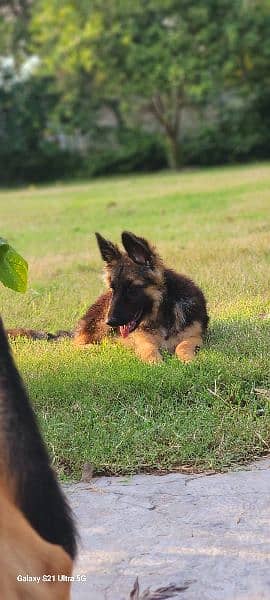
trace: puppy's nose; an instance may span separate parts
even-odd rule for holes
[[[114,317],[109,317],[107,320],[107,325],[109,325],[111,327],[117,327],[118,325],[118,320]]]

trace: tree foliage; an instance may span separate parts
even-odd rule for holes
[[[61,171],[63,176],[70,172],[71,168],[79,164],[79,157],[74,157],[70,152],[62,150],[57,143],[57,126],[54,126],[58,103],[58,96],[53,78],[46,77],[32,71],[31,60],[26,61],[17,67],[14,60],[10,57],[0,62],[0,182],[7,183],[47,180],[54,179]]]
[[[235,140],[239,138],[252,154],[252,149],[269,147],[267,133],[262,124],[269,121],[268,108],[270,96],[270,0],[151,0],[73,0],[15,0],[0,3],[0,34],[2,20],[2,54],[7,48],[13,49],[17,62],[22,62],[29,53],[41,57],[36,87],[43,86],[44,98],[34,92],[32,99],[34,106],[36,129],[43,132],[31,145],[40,154],[44,146],[44,132],[54,124],[59,131],[86,136],[91,140],[91,154],[95,146],[99,154],[102,139],[108,156],[119,144],[119,134],[105,136],[105,129],[99,125],[100,109],[106,107],[113,113],[119,131],[145,127],[154,128],[162,134],[166,146],[169,163],[174,168],[186,161],[187,155],[183,124],[185,112],[194,108],[200,119],[198,142],[209,137],[209,126],[206,137],[203,131],[206,109],[212,107],[215,132],[210,139],[225,138],[228,156],[245,156],[241,152],[237,155]],[[18,127],[23,147],[34,132],[29,118],[24,127]],[[13,95],[10,125],[21,113],[20,103]],[[0,118],[6,120],[8,116],[2,108],[6,103],[5,95],[0,91]],[[43,113],[37,117],[34,98],[38,98]],[[52,107],[50,101],[52,89],[56,99]],[[245,118],[254,123],[254,127],[246,127]],[[24,92],[21,87],[20,92],[23,104]],[[230,150],[230,139],[236,151]],[[258,131],[262,137],[258,146]],[[111,156],[110,165],[115,164]]]
[[[25,54],[30,36],[30,31],[29,29],[31,16],[32,0],[0,0],[0,31],[2,52],[20,55]]]
[[[100,0],[74,2],[64,2],[38,0],[33,21],[33,30],[39,51],[43,54],[45,66],[57,76],[65,88],[68,81],[73,81],[76,88],[81,90],[82,80],[88,92],[89,109],[94,100],[115,104],[127,121],[142,110],[151,113],[167,139],[170,162],[175,168],[181,161],[181,150],[179,142],[181,135],[181,118],[185,107],[196,107],[231,89],[237,89],[241,93],[254,93],[254,87],[261,86],[266,76],[266,66],[269,62],[270,44],[269,34],[270,28],[268,3],[244,0],[197,0],[193,3],[189,0],[112,0],[108,4]]]

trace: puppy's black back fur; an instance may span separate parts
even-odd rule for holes
[[[183,318],[182,325],[183,329],[189,326],[195,321],[199,321],[202,325],[203,333],[206,331],[209,319],[207,312],[206,301],[202,291],[192,280],[185,276],[181,275],[170,269],[165,269],[164,273],[165,291],[161,305],[161,314],[163,315],[164,323],[162,323],[166,328],[168,332],[173,333],[175,326],[175,310],[178,305],[181,310]]]
[[[73,559],[76,553],[76,533],[70,509],[61,490],[50,464],[48,453],[40,435],[39,428],[25,389],[12,357],[1,319],[0,320],[0,445],[2,457],[2,468],[4,472],[0,474],[10,485],[10,490],[14,490],[14,502],[40,536],[49,542],[62,546]]]

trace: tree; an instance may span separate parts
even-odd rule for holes
[[[99,135],[99,128],[97,128],[98,114],[101,107],[106,106],[113,112],[119,127],[123,125],[122,113],[120,109],[120,99],[119,94],[113,96],[107,92],[107,82],[108,72],[96,53],[98,43],[102,40],[104,30],[103,15],[104,7],[100,11],[99,3],[91,2],[87,0],[60,2],[53,0],[46,2],[39,0],[33,6],[33,15],[31,29],[33,43],[32,47],[42,58],[42,73],[55,79],[60,97],[58,108],[58,119],[63,129],[68,130],[76,130],[83,134],[90,133],[93,139]]]
[[[59,3],[53,0],[49,4],[44,0],[40,0],[36,6],[34,21],[34,34],[47,68],[52,69],[64,84],[83,76],[91,82],[92,96],[111,104],[119,102],[121,112],[127,119],[141,108],[150,111],[167,139],[170,165],[175,168],[182,162],[180,141],[182,109],[199,104],[211,91],[220,68],[221,54],[220,39],[225,17],[228,16],[233,1],[213,0],[209,3],[199,0],[194,3],[189,0],[134,0],[130,2],[123,0],[111,0],[109,4],[98,0],[91,1]]]
[[[120,124],[128,124],[140,118],[141,111],[148,111],[164,135],[167,144],[170,166],[175,168],[181,165],[182,156],[181,133],[184,108],[204,106],[210,101],[224,100],[224,92],[229,91],[248,99],[252,96],[259,99],[269,79],[270,37],[269,0],[172,0],[111,0],[107,3],[102,0],[36,0],[32,7],[31,33],[35,51],[43,58],[43,70],[56,80],[62,99],[60,106],[67,123],[77,124],[82,131],[89,131],[95,121],[99,107],[105,104],[113,108]]]
[[[226,92],[255,100],[255,105],[269,86],[270,35],[270,4],[268,0],[195,0],[137,0],[130,2],[123,0],[111,0],[109,9],[103,10],[103,36],[94,47],[93,54],[99,59],[103,73],[107,71],[107,93],[121,96],[123,108],[130,114],[133,106],[149,110],[163,131],[167,141],[169,162],[173,169],[181,165],[181,131],[183,111],[188,107],[200,107],[223,97]]]

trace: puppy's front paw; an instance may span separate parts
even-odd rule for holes
[[[162,357],[160,353],[157,349],[154,348],[154,349],[145,350],[143,353],[142,350],[139,354],[140,359],[144,362],[151,364],[155,364],[159,363],[163,361]]]
[[[182,341],[176,348],[175,353],[179,360],[183,362],[190,362],[194,359],[197,352],[198,345],[195,346],[195,345],[187,341]]]

